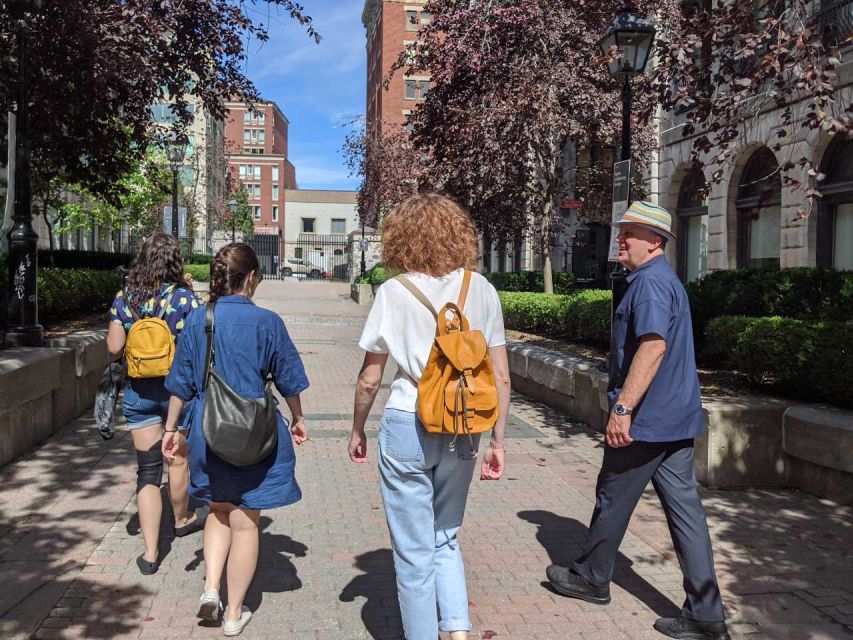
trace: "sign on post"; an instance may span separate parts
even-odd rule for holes
[[[629,160],[614,162],[613,192],[612,205],[612,216],[611,223],[614,224],[621,220],[629,205],[630,193],[631,161]],[[614,262],[618,261],[618,256],[619,250],[616,238],[618,232],[616,227],[611,227],[611,233],[608,257],[608,261]]]

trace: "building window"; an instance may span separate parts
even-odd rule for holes
[[[302,218],[302,233],[315,233],[315,218]]]
[[[737,267],[753,269],[779,267],[780,261],[781,231],[781,180],[776,159],[772,151],[766,147],[762,147],[753,153],[747,162],[740,180],[737,193],[736,208],[738,217],[737,248]]]
[[[336,234],[346,234],[346,219],[331,219],[331,233]]]
[[[257,205],[253,207],[253,211],[254,219],[257,220],[261,220],[261,215],[262,207]]]
[[[243,119],[244,123],[250,123],[251,121],[251,112],[249,109],[245,109],[243,113]]]
[[[708,272],[708,211],[704,196],[706,185],[704,174],[701,168],[697,166],[690,170],[683,181],[680,189],[676,213],[679,230],[677,244],[678,272],[683,281],[690,282],[698,279]]]
[[[413,80],[406,80],[405,85],[405,98],[408,99],[413,100],[417,98],[417,81]]]
[[[408,10],[405,12],[406,20],[406,25],[405,27],[406,31],[417,31],[418,27],[418,12],[415,10]]]
[[[302,259],[303,257],[303,248],[301,247],[298,247],[294,248],[294,258],[298,259]]]
[[[272,199],[275,201],[279,200],[279,185],[273,183],[272,188]]]
[[[241,180],[245,180],[247,173],[247,165],[242,164],[240,165],[239,166],[239,176]]]
[[[252,130],[250,129],[244,129],[244,133],[243,140],[244,144],[250,144],[251,142],[251,138]]]
[[[272,208],[272,220],[276,223],[279,219],[279,208],[277,205],[273,205]]]
[[[279,181],[279,167],[277,166],[273,166],[272,169],[272,179],[275,183]]]
[[[841,270],[853,270],[853,140],[846,140],[841,136],[836,136],[829,146],[821,163],[826,179],[819,184],[818,188],[822,195],[818,205],[817,226],[817,242],[816,263],[818,267],[829,267]]]
[[[257,131],[257,139],[259,144],[264,144],[265,140],[265,131],[262,129],[258,130]]]
[[[253,177],[256,181],[261,179],[261,165],[252,165],[253,169]]]
[[[428,24],[432,22],[432,15],[431,13],[426,11],[422,11],[420,14],[420,24]]]

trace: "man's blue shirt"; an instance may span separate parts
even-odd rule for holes
[[[685,289],[663,255],[647,262],[627,275],[628,289],[615,314],[610,360],[608,394],[611,409],[616,402],[640,343],[640,337],[653,334],[666,340],[666,350],[658,370],[642,400],[634,409],[630,434],[636,441],[663,442],[693,438],[701,435],[704,429],[704,417],[701,404],[699,383],[696,369],[690,310]]]

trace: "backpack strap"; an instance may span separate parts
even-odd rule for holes
[[[471,278],[471,271],[465,268],[462,285],[457,304],[460,314],[463,312],[464,306],[467,296],[470,284]]]
[[[205,327],[206,339],[206,352],[205,367],[203,381],[203,389],[207,388],[209,379],[209,375],[214,363],[214,340],[215,332],[214,323],[215,317],[214,313],[215,303],[211,303],[206,306],[206,323]]]
[[[410,280],[401,274],[395,277],[394,279],[401,283],[409,292],[430,311],[433,316],[437,318],[438,314],[432,304],[422,291]]]
[[[156,303],[159,305],[158,312],[154,317],[159,319],[164,320],[169,306],[169,301],[175,290],[173,285],[168,287],[166,293],[160,296]],[[165,300],[166,304],[162,304]]]

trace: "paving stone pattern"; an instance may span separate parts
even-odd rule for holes
[[[203,626],[193,617],[204,577],[200,535],[175,540],[164,517],[161,570],[154,576],[140,576],[133,560],[143,548],[135,529],[134,462],[124,427],[113,441],[102,444],[91,421],[85,417],[68,425],[51,441],[0,472],[0,638],[90,639],[221,638],[221,628]],[[366,310],[346,300],[346,289],[330,284],[264,282],[256,301],[284,315],[313,383],[303,400],[312,439],[299,450],[298,477],[305,495],[301,503],[261,515],[261,560],[247,603],[255,614],[243,637],[330,640],[400,640],[402,636],[390,547],[375,471],[375,431],[370,434],[371,465],[353,466],[345,455],[354,382],[363,356],[356,345]],[[593,506],[595,481],[602,452],[602,437],[577,421],[515,395],[505,478],[499,482],[474,482],[462,534],[475,638],[609,640],[659,638],[650,626],[658,615],[676,614],[683,597],[680,574],[660,507],[652,491],[645,495],[620,550],[611,605],[602,607],[562,598],[544,586],[544,568],[550,561],[567,562],[579,551]],[[851,510],[795,491],[704,491],[720,579],[735,638],[747,640],[829,640],[853,638],[853,522]],[[390,367],[369,426],[375,430],[394,367]]]

